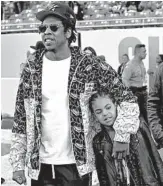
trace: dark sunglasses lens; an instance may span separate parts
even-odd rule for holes
[[[59,28],[55,25],[51,25],[50,27],[51,31],[56,32],[58,29]]]
[[[46,26],[42,25],[39,26],[39,30],[42,34],[43,33],[46,31]]]

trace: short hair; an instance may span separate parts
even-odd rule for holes
[[[160,57],[162,62],[163,62],[163,54],[159,54]]]
[[[127,55],[126,53],[121,56],[125,56],[129,59],[128,53]]]
[[[97,56],[96,51],[91,47],[86,47],[85,46],[84,51],[88,50],[91,51],[94,56]]]
[[[145,44],[138,44],[135,46],[134,53],[135,54],[137,49],[144,48],[145,46]]]

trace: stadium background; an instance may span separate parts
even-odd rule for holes
[[[147,56],[144,62],[146,69],[155,70],[155,60],[158,53],[163,53],[163,1],[136,1],[86,1],[81,1],[77,2],[69,1],[63,1],[73,8],[78,20],[77,22],[78,40],[74,45],[79,45],[83,49],[87,46],[93,47],[96,51],[98,55],[104,55],[108,63],[116,70],[121,62],[121,57],[124,53],[128,53],[129,57],[133,58],[133,49],[136,43],[145,43],[147,50]],[[37,41],[41,39],[37,32],[37,28],[40,23],[35,19],[35,14],[46,6],[48,2],[38,1],[29,1],[25,2],[15,1],[2,1],[1,4],[1,111],[3,118],[1,126],[2,130],[1,145],[2,175],[7,179],[5,185],[13,185],[11,178],[11,168],[7,161],[10,144],[11,130],[15,104],[15,99],[19,81],[20,69],[20,65],[25,62],[27,53],[31,45],[35,45]],[[148,88],[152,82],[153,78],[152,76],[148,76]],[[9,171],[9,175],[5,173]]]

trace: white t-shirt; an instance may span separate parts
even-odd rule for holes
[[[75,163],[74,153],[73,153],[71,137],[71,129],[69,117],[68,98],[68,90],[67,92],[68,84],[68,80],[69,72],[71,57],[60,61],[54,61],[48,60],[44,55],[43,60],[43,64],[42,87],[42,123],[41,132],[42,132],[40,152],[40,159],[41,163],[61,165],[59,164],[70,164]]]

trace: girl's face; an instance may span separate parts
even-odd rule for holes
[[[103,125],[108,126],[112,126],[116,118],[116,107],[114,103],[112,101],[108,96],[99,96],[99,97],[95,99],[92,103],[92,107],[94,114],[99,122]]]

